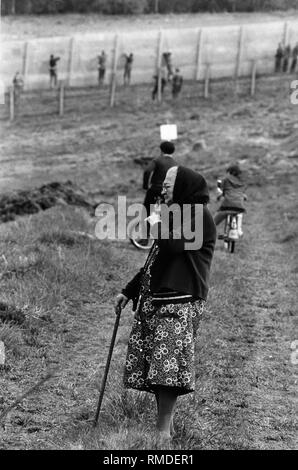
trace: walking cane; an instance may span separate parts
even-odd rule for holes
[[[99,415],[103,397],[107,378],[109,370],[112,354],[116,337],[120,319],[121,311],[121,307],[118,307],[116,313],[116,321],[115,321],[113,333],[111,342],[108,356],[104,374],[101,386],[101,390],[98,403],[96,414],[94,420],[93,426],[96,427]]]

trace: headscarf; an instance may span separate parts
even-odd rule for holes
[[[180,205],[185,204],[207,204],[209,201],[209,192],[206,180],[202,175],[188,168],[179,165],[177,172],[174,188],[172,202]]]

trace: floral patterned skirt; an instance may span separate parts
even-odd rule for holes
[[[155,393],[156,386],[166,386],[173,387],[179,395],[194,391],[195,385],[195,341],[196,335],[204,308],[205,300],[176,304],[169,304],[157,307],[153,306],[151,297],[149,296],[141,301],[135,316],[129,340],[124,376],[124,387]]]

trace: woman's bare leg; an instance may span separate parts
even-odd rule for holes
[[[158,406],[157,428],[161,435],[166,438],[171,438],[171,431],[173,428],[173,419],[174,411],[177,399],[178,394],[169,387],[159,387],[156,393],[156,398]]]
[[[174,424],[174,412],[171,420],[170,429],[171,435],[173,435],[175,431]],[[157,412],[159,415],[159,394],[157,393],[155,393],[155,397],[157,406]]]

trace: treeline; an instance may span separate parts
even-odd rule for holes
[[[90,13],[94,12],[102,14],[113,15],[144,14],[153,13],[183,13],[208,12],[246,12],[261,11],[294,9],[298,8],[298,0],[1,0],[1,11],[2,15],[28,14],[41,14],[74,13]]]

